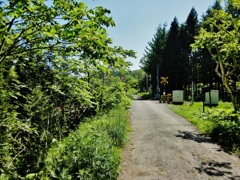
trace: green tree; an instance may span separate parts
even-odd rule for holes
[[[192,53],[191,50],[190,43],[191,45],[194,41],[194,37],[197,33],[199,24],[198,23],[197,13],[195,9],[193,8],[192,8],[189,14],[185,23],[181,25],[179,34],[180,52],[179,63],[180,61],[181,66],[178,71],[180,75],[181,74],[182,83],[180,88],[184,87],[185,91],[185,95],[188,96],[189,94],[189,89],[192,85],[192,82],[198,83],[199,79],[199,67],[200,67],[197,53]]]
[[[176,17],[175,17],[171,24],[169,31],[167,36],[166,43],[164,50],[164,54],[162,66],[162,71],[160,72],[160,76],[168,77],[169,83],[167,87],[167,92],[171,93],[173,89],[182,89],[182,83],[183,81],[181,77],[180,71],[182,68],[181,61],[179,60],[180,58],[180,49],[181,51],[179,37],[180,29],[178,21]]]
[[[215,88],[220,89],[220,95],[222,94],[221,92],[222,82],[219,78],[215,72],[215,68],[216,64],[212,59],[212,57],[207,48],[202,48],[204,49],[199,49],[199,51],[197,52],[200,56],[200,78],[202,83],[206,85],[210,86],[210,88]],[[222,7],[220,2],[219,1],[215,1],[215,3],[207,10],[205,15],[202,17],[202,21],[200,24],[200,26],[210,31],[211,27],[207,24],[203,23],[207,18],[212,17],[212,10],[222,10]],[[218,87],[214,87],[217,83]],[[219,96],[222,98],[224,97]]]
[[[188,59],[189,63],[188,63],[190,67],[189,68],[190,80],[196,83],[198,83],[199,79],[199,62],[196,53],[192,53],[191,50],[190,43],[191,45],[194,41],[194,36],[197,35],[198,31],[198,20],[197,16],[198,16],[196,11],[193,7],[190,12],[186,21],[186,27],[187,39],[186,37],[187,44],[187,48],[189,60]]]
[[[151,79],[150,81],[152,85],[152,91],[154,95],[157,91],[157,65],[159,65],[160,72],[162,72],[164,60],[164,51],[166,43],[166,39],[167,35],[166,25],[161,26],[161,24],[157,29],[155,34],[151,42],[148,43],[148,47],[146,47],[144,57],[140,60],[141,66],[146,73],[147,74],[151,75]]]
[[[143,88],[146,87],[146,73],[142,70],[144,69],[140,69],[138,70],[134,70],[130,72],[130,76],[132,76],[135,81],[136,82],[137,82],[136,86],[134,88],[140,92],[142,92]]]
[[[86,115],[87,110],[96,111],[100,100],[104,108],[110,103],[112,107],[125,97],[122,85],[118,88],[114,87],[106,87],[106,93],[104,92],[103,85],[98,89],[103,89],[102,93],[102,97],[107,97],[108,93],[112,95],[110,99],[99,98],[95,95],[94,86],[102,79],[100,75],[105,74],[109,74],[114,71],[127,71],[129,63],[124,60],[128,56],[134,56],[134,51],[125,50],[121,47],[113,47],[111,39],[107,35],[106,27],[115,25],[113,19],[107,15],[111,12],[103,7],[98,7],[94,9],[88,9],[84,3],[71,0],[67,1],[61,0],[56,0],[50,5],[43,0],[15,0],[5,2],[0,4],[0,140],[0,177],[4,176],[11,179],[23,179],[28,174],[41,172],[43,160],[47,150],[54,141],[60,140],[73,130],[78,126],[84,112]],[[92,81],[88,81],[90,76]]]
[[[240,49],[239,40],[240,36],[239,35],[240,26],[240,22],[239,18],[234,18],[233,15],[223,10],[212,10],[212,17],[209,17],[202,23],[208,25],[211,29],[201,28],[199,35],[194,38],[196,38],[195,42],[192,46],[194,51],[197,51],[197,49],[206,47],[210,53],[213,59],[216,63],[216,67],[215,69],[217,74],[221,79],[223,83],[227,90],[230,94],[235,110],[239,110],[240,106],[240,101],[237,96],[236,81],[239,81],[238,77],[237,72],[239,72],[239,63],[240,65],[239,56],[239,47]],[[235,7],[237,5],[231,4]]]
[[[227,3],[226,9],[227,11],[228,12],[230,13],[234,16],[232,17],[239,18],[240,14],[240,7],[239,9],[240,4],[239,0],[228,0]]]

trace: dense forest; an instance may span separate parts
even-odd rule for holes
[[[240,12],[239,7],[239,1],[230,0],[225,2],[225,7],[222,7],[220,1],[216,1],[214,5],[208,9],[199,22],[197,11],[193,8],[192,8],[185,22],[180,25],[176,16],[170,24],[170,28],[168,30],[166,24],[161,25],[157,28],[156,33],[153,38],[148,44],[145,50],[145,54],[141,59],[141,67],[146,73],[150,79],[151,88],[153,97],[159,91],[158,86],[161,92],[172,93],[172,90],[184,90],[186,100],[190,100],[192,98],[191,93],[193,87],[195,100],[202,100],[201,92],[203,87],[211,87],[209,88],[219,90],[220,99],[224,101],[232,101],[236,110],[239,110],[240,106],[240,75],[239,32],[240,28],[239,23],[239,16]],[[168,77],[168,85],[157,81],[161,81],[160,77]]]

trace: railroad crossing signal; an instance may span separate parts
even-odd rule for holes
[[[168,84],[168,77],[161,77],[161,84]]]

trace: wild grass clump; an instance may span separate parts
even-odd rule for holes
[[[86,121],[85,123],[81,124],[79,129],[72,133],[61,142],[56,142],[48,151],[43,174],[41,179],[110,179],[116,179],[118,175],[118,168],[120,161],[120,152],[119,148],[123,146],[127,138],[127,133],[129,130],[128,117],[128,113],[126,109],[118,106],[107,114],[95,116],[94,119]]]
[[[232,151],[239,155],[240,155],[240,112],[234,113],[232,105],[230,103],[226,103],[220,102],[218,106],[210,108],[208,107],[205,108],[205,112],[202,111],[202,103],[194,103],[191,107],[188,103],[181,106],[171,105],[171,109],[191,122],[198,127],[199,131],[209,136],[216,142],[224,148],[224,149]]]
[[[151,99],[152,97],[152,93],[150,92],[140,92],[142,93],[137,93],[137,95],[143,99],[147,100],[145,99]]]

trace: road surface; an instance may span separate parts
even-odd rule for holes
[[[197,132],[196,128],[190,123],[170,110],[166,104],[161,104],[157,101],[145,100],[134,100],[130,111],[132,130],[130,137],[130,139],[123,152],[123,161],[121,167],[122,168],[118,179],[121,180],[216,180],[223,179],[240,180],[240,158],[225,152],[217,145],[212,143],[210,139],[205,137]]]

